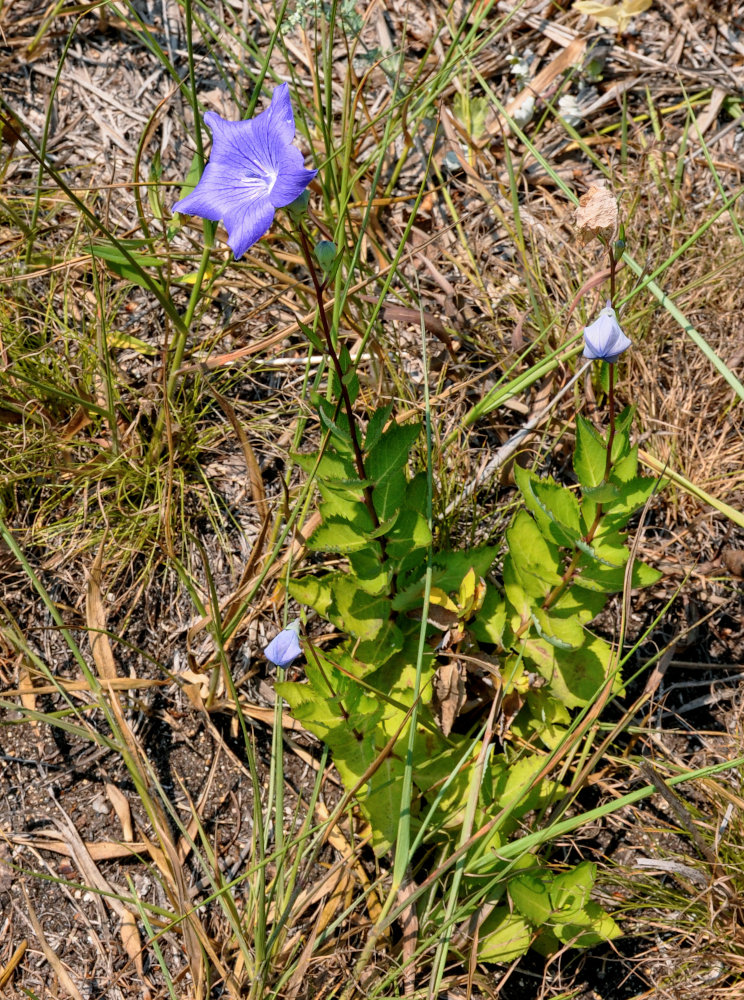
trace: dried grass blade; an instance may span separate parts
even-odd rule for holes
[[[47,941],[40,923],[24,885],[22,881],[21,885],[30,922],[37,937],[45,957],[57,977],[62,988],[75,1000],[83,1000],[82,994],[75,985],[65,967]]]
[[[15,970],[19,964],[28,947],[28,941],[24,939],[16,948],[7,964],[0,970],[0,990],[2,990],[7,986],[11,979]]]
[[[95,888],[101,892],[106,903],[117,915],[121,920],[120,935],[125,951],[135,967],[139,979],[146,986],[144,991],[149,997],[149,983],[144,974],[141,939],[136,924],[136,918],[132,911],[116,896],[113,889],[98,868],[71,819],[58,803],[56,804],[63,818],[55,822],[71,850],[70,856],[77,866],[86,884]]]
[[[92,655],[100,678],[112,681],[116,680],[117,676],[115,662],[110,641],[106,632],[106,615],[100,586],[103,552],[103,545],[101,545],[88,575],[87,597],[86,604],[86,618],[89,634]]]
[[[149,843],[140,841],[125,845],[111,841],[101,841],[99,842],[84,842],[85,849],[94,861],[131,857],[136,854],[149,853]],[[56,839],[58,835],[50,830],[41,829],[34,832],[33,836],[9,833],[6,835],[8,840],[19,846],[38,848],[68,857],[72,857],[72,852],[68,843],[63,840]]]
[[[233,428],[241,446],[248,474],[252,494],[257,510],[262,521],[266,522],[269,517],[269,512],[260,467],[243,427],[233,407],[228,400],[211,385],[208,370],[205,365],[203,370],[205,385],[220,407]]]

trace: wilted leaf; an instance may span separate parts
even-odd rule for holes
[[[440,723],[444,736],[448,736],[466,700],[465,681],[462,668],[456,660],[451,660],[438,668],[434,680],[434,687],[439,705],[440,717]]]
[[[582,245],[589,243],[594,237],[605,243],[611,241],[618,227],[618,210],[617,201],[613,193],[603,185],[592,185],[585,194],[581,196],[576,213],[576,223],[578,239]]]
[[[625,31],[632,17],[648,9],[652,5],[652,0],[624,0],[620,3],[608,6],[596,0],[576,0],[573,6],[574,11],[594,17],[601,26],[615,29],[621,33]]]

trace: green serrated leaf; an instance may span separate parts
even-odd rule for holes
[[[638,446],[636,445],[621,459],[613,464],[610,477],[611,482],[616,483],[621,483],[626,482],[633,478],[637,475],[638,457]]]
[[[559,922],[571,919],[578,911],[583,910],[589,901],[596,877],[596,865],[590,862],[582,862],[575,867],[555,877],[550,888],[550,898],[552,907],[554,911],[554,921]]]
[[[192,192],[200,180],[204,164],[203,158],[196,152],[192,158],[183,184],[180,190],[180,199],[182,199]]]
[[[506,623],[507,609],[505,599],[494,586],[488,586],[483,603],[475,619],[469,624],[468,628],[475,638],[480,642],[492,643],[499,646],[503,643],[504,632]]]
[[[386,619],[373,639],[362,641],[354,645],[354,659],[373,670],[383,665],[403,647],[403,635],[398,625],[390,619]],[[339,623],[342,628],[343,619]]]
[[[358,490],[358,498],[362,499],[364,483],[358,479],[353,461],[350,455],[343,455],[332,449],[327,449],[321,458],[316,471],[316,477],[320,482],[327,481],[333,481],[350,489]],[[293,453],[291,457],[303,470],[309,474],[316,468],[317,452],[310,453]]]
[[[580,707],[590,702],[605,681],[611,660],[611,648],[601,639],[585,632],[583,646],[569,650],[560,649],[542,637],[530,636],[523,640],[521,647],[525,660],[533,664],[548,683],[548,693],[568,708]],[[619,677],[614,690],[622,689]]]
[[[498,551],[497,547],[483,547],[477,549],[458,551],[443,550],[435,554],[432,561],[432,585],[449,594],[458,588],[466,572],[472,567],[477,575],[485,577]],[[425,566],[417,557],[416,564],[420,572],[415,572],[413,568],[409,570],[394,601],[394,608],[399,611],[408,610],[419,605],[424,590],[423,573]]]
[[[545,539],[536,523],[525,510],[519,510],[506,532],[510,555],[517,578],[529,596],[545,598],[552,588],[561,583],[561,574],[557,571],[561,564],[559,549],[552,543]]]
[[[583,488],[582,493],[585,501],[590,501],[594,504],[610,504],[615,501],[619,494],[619,490],[618,486],[612,483],[602,482],[599,486]]]
[[[535,607],[532,612],[533,625],[540,636],[557,648],[567,650],[579,648],[585,642],[586,634],[581,624],[576,617],[561,617],[553,616],[541,608]]]
[[[384,747],[383,735],[376,726],[384,710],[377,700],[369,696],[358,686],[353,700],[340,694],[335,697],[328,697],[316,691],[309,685],[282,683],[276,685],[278,695],[286,699],[294,716],[310,731],[329,746],[337,769],[347,789],[358,788],[362,777],[379,757]],[[359,792],[359,803],[369,819],[373,834],[373,848],[380,855],[390,851],[396,834],[401,805],[403,762],[399,756],[388,754]],[[318,653],[325,672],[332,674],[332,662]]]
[[[502,572],[505,595],[508,601],[519,617],[521,624],[530,621],[533,604],[519,578],[510,553],[507,553],[504,559]]]
[[[365,452],[369,452],[379,441],[385,426],[388,422],[393,408],[392,403],[375,410],[371,416],[368,423],[364,444]]]
[[[551,607],[550,611],[552,615],[562,617],[570,617],[575,616],[583,626],[599,615],[606,605],[607,599],[602,593],[572,586],[565,591]]]
[[[553,479],[540,479],[528,470],[515,465],[514,470],[515,478],[528,508],[533,514],[543,534],[559,545],[571,547],[577,538],[581,538],[581,520],[578,500],[573,492],[559,485]]]
[[[608,515],[612,517],[622,516],[624,520],[623,526],[635,511],[641,508],[653,493],[657,486],[657,481],[654,477],[635,476],[620,484],[617,495],[608,511]]]
[[[532,935],[531,927],[525,917],[517,913],[513,913],[505,906],[495,908],[481,925],[478,940],[478,960],[484,962],[496,962],[503,963],[510,962],[526,953],[530,946]]]
[[[585,555],[581,556],[573,583],[577,587],[607,593],[616,593],[622,591],[624,586],[625,572],[625,566],[613,566],[598,562]],[[650,586],[659,580],[662,574],[648,565],[636,560],[633,565],[631,577],[631,588]],[[625,549],[626,563],[628,553]]]
[[[326,574],[325,576],[319,577],[308,576],[301,579],[293,579],[289,581],[288,589],[291,595],[300,603],[312,608],[323,617],[328,617],[334,599],[333,588],[336,574]]]
[[[575,947],[588,948],[621,936],[622,932],[611,916],[596,902],[589,901],[583,911],[578,912],[576,919],[572,922],[556,923],[552,929],[559,942]]]
[[[325,352],[326,346],[321,336],[307,324],[298,319],[296,319],[297,326],[314,348],[320,353],[324,354]]]
[[[407,560],[409,570],[413,565],[426,568],[422,566],[431,541],[431,534],[427,521],[419,512],[404,508],[394,522],[387,534],[387,553],[389,558],[393,560]]]
[[[391,617],[392,609],[391,601],[387,598],[368,593],[360,587],[357,581],[345,574],[334,574],[333,593],[336,612],[333,619],[347,633],[365,642],[377,639]]]
[[[533,734],[537,734],[545,746],[552,750],[556,748],[565,737],[571,718],[567,708],[543,688],[529,690],[527,697],[527,711],[520,714],[512,725],[512,729],[531,743]]]
[[[508,886],[509,895],[516,909],[535,927],[540,927],[550,919],[552,908],[548,888],[549,877],[547,873],[543,873],[543,877],[535,874],[524,874],[510,880]]]
[[[135,249],[135,245],[141,245],[141,241],[123,240],[120,243],[127,249],[132,261],[125,257],[118,246],[108,244],[96,245],[90,245],[91,256],[104,260],[108,268],[116,275],[141,287],[149,289],[154,285],[160,288],[160,284],[151,276],[146,274],[146,268],[158,268],[162,266],[162,260],[154,255],[141,253]]]
[[[347,518],[331,517],[324,517],[323,523],[316,529],[308,540],[307,545],[309,550],[341,553],[348,554],[357,552],[368,547],[372,544],[365,532],[371,528],[370,518],[365,508],[357,507],[354,523]],[[325,515],[328,503],[320,505]]]
[[[573,461],[575,473],[580,484],[584,488],[596,487],[603,481],[606,463],[607,453],[605,443],[592,424],[580,415],[576,416],[576,442]]]
[[[622,545],[602,544],[601,536],[599,537],[595,536],[597,540],[591,545],[583,542],[577,546],[589,559],[602,565],[614,568],[619,567],[623,567],[627,561],[630,552]]]
[[[510,761],[502,754],[494,756],[489,776],[491,780],[490,787],[484,782],[484,793],[489,792],[495,805],[509,810],[509,819],[501,829],[513,829],[518,819],[526,813],[549,804],[560,790],[558,783],[547,779],[536,780],[545,762],[542,756],[537,754]]]
[[[555,653],[553,673],[549,683],[549,692],[568,708],[580,707],[589,703],[605,681],[612,661],[612,651],[610,646],[600,638],[585,632],[585,641],[582,647],[568,652],[556,649]],[[613,693],[618,694],[622,689],[622,684],[618,673],[613,688]]]
[[[636,409],[634,405],[627,405],[615,418],[615,423],[616,433],[629,433],[635,413]]]
[[[420,434],[420,424],[401,425],[395,424],[380,435],[379,439],[369,451],[365,460],[365,470],[373,485],[373,499],[376,511],[381,520],[389,519],[400,510],[406,493],[408,480],[406,474],[409,455],[412,446]]]

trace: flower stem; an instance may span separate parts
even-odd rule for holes
[[[319,311],[320,320],[328,351],[340,385],[340,390],[350,429],[350,437],[358,476],[363,482],[367,479],[362,449],[359,440],[356,416],[345,380],[345,375],[334,342],[324,303],[323,292],[324,285],[320,281],[313,262],[310,244],[302,223],[298,222],[297,227],[299,241],[313,284]],[[380,523],[374,505],[371,485],[364,485],[363,490],[364,502],[370,515],[374,529],[378,528]]]
[[[604,477],[605,483],[609,480],[612,464],[612,455],[615,432],[615,397],[614,393],[615,371],[615,363],[609,363],[609,391],[608,395],[609,413],[609,428],[607,442],[607,450]]]

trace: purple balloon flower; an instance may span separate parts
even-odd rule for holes
[[[299,623],[294,623],[280,632],[267,646],[264,651],[265,658],[276,666],[281,667],[287,666],[302,653],[298,637]]]
[[[227,121],[214,112],[207,112],[203,118],[213,134],[213,145],[209,161],[196,188],[172,207],[174,211],[196,215],[212,221],[223,220],[235,258],[239,258],[269,230],[277,208],[289,205],[305,190],[318,171],[305,169],[302,154],[292,143],[295,133],[295,126],[288,86],[285,82],[274,90],[269,108],[252,119],[235,122]]]
[[[609,363],[615,363],[623,352],[631,345],[631,341],[624,333],[619,324],[614,310],[608,301],[597,320],[584,330],[585,345],[583,355],[587,359],[605,361]]]

